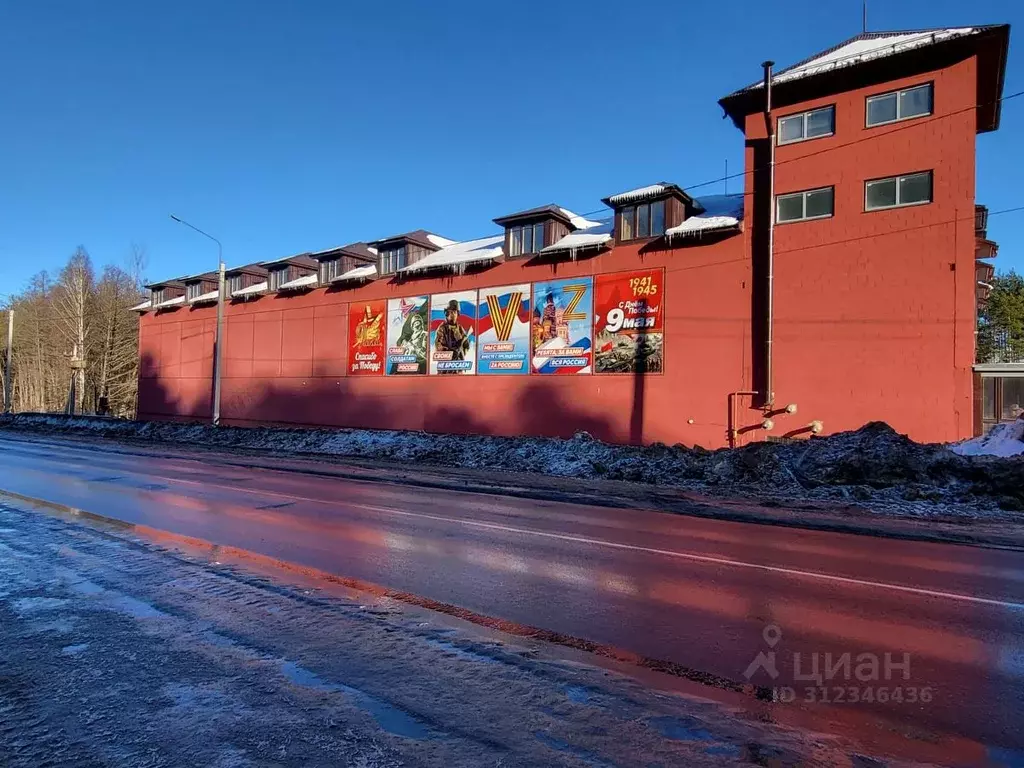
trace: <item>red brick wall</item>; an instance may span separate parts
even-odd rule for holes
[[[775,242],[775,404],[795,402],[806,419],[822,419],[827,432],[856,428],[871,419],[882,419],[920,441],[947,441],[972,435],[972,365],[974,358],[974,251],[976,62],[973,58],[943,70],[778,109],[780,115],[835,103],[836,135],[777,147],[776,194],[835,185],[835,217],[777,226]],[[930,81],[934,82],[934,116],[865,129],[865,96]],[[932,169],[933,204],[864,213],[864,180]],[[764,118],[756,114],[747,118],[747,140],[765,137]],[[747,149],[747,168],[753,167],[753,149]],[[753,191],[752,175],[747,175],[748,201]],[[759,225],[752,211],[747,224]]]

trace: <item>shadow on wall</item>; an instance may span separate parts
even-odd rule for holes
[[[222,421],[226,424],[248,425],[319,426],[382,429],[421,430],[438,433],[567,437],[584,430],[599,439],[621,443],[642,441],[642,431],[636,408],[628,410],[625,403],[615,409],[628,415],[626,420],[615,421],[567,399],[562,382],[529,381],[510,390],[508,404],[481,415],[482,407],[471,408],[456,402],[439,406],[426,405],[413,387],[399,392],[355,392],[349,379],[320,372],[302,380],[301,389],[269,381],[252,380],[246,387],[226,379],[222,404]],[[160,379],[151,357],[142,358],[138,408],[141,419],[176,420],[201,420],[210,418],[209,382],[202,380],[178,380],[177,392],[169,390],[175,380]],[[636,393],[643,398],[642,376]]]

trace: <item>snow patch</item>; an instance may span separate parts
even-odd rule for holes
[[[1013,422],[996,425],[985,435],[950,446],[952,451],[962,456],[985,456],[1008,457],[1024,454],[1024,418],[1020,418]]]
[[[409,273],[422,271],[434,268],[448,268],[461,273],[467,265],[495,260],[503,256],[504,235],[499,235],[458,243],[449,242],[448,246],[428,255],[412,264],[399,270],[400,273]],[[437,237],[430,234],[431,239]]]

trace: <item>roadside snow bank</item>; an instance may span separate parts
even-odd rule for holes
[[[1013,422],[997,425],[986,435],[959,443],[951,446],[951,450],[962,456],[979,456],[984,455],[1002,457],[1016,456],[1024,453],[1024,418],[1020,418]]]
[[[622,446],[603,443],[582,432],[567,440],[553,438],[472,436],[350,429],[214,428],[207,425],[165,422],[133,422],[112,419],[21,414],[0,419],[0,428],[42,433],[85,434],[112,438],[284,453],[313,454],[439,466],[450,466],[492,471],[494,482],[501,482],[500,472],[529,473],[586,480],[596,478],[674,487],[727,496],[749,496],[765,501],[834,500],[867,507],[876,512],[924,517],[948,514],[970,517],[984,516],[987,510],[1024,511],[1024,455],[1009,457],[961,455],[941,444],[918,444],[881,422],[870,423],[855,431],[787,443],[756,443],[739,449],[711,451],[679,445]]]

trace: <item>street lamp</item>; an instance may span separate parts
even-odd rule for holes
[[[218,239],[186,221],[172,214],[169,216],[175,221],[186,226],[216,243],[218,247],[218,295],[214,352],[214,384],[212,418],[213,426],[219,426],[220,420],[221,392],[223,323],[225,299],[225,266],[222,254],[222,244]]]

